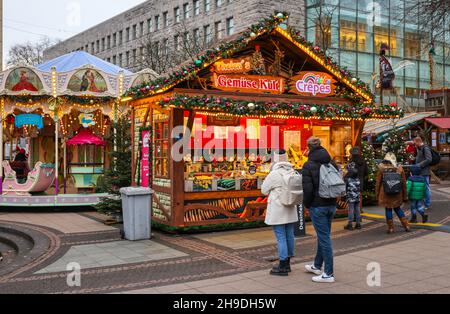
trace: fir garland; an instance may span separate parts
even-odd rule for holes
[[[213,111],[242,116],[290,115],[307,118],[312,117],[317,117],[323,119],[350,118],[348,119],[393,118],[403,117],[404,111],[395,104],[381,106],[367,105],[361,103],[352,105],[332,104],[306,104],[294,102],[284,102],[280,103],[270,102],[257,102],[205,96],[195,96],[191,97],[184,95],[176,95],[173,97],[168,97],[160,100],[159,105],[162,107],[172,107],[190,110],[200,110]]]
[[[220,44],[217,48],[206,50],[195,62],[181,68],[166,77],[162,77],[147,83],[129,89],[123,96],[135,99],[144,98],[157,93],[161,92],[161,89],[167,89],[175,85],[188,78],[195,78],[198,71],[211,64],[221,58],[229,58],[236,52],[245,48],[249,42],[262,35],[271,32],[277,27],[288,19],[288,12],[280,12],[270,18],[261,20],[260,22],[252,26],[246,31],[241,34],[236,40]],[[325,64],[333,68],[357,87],[373,98],[373,95],[368,84],[353,76],[351,72],[345,67],[339,67],[337,63],[323,52],[319,47],[315,46],[300,35],[300,32],[289,26],[285,29],[295,41],[307,47],[325,62]]]

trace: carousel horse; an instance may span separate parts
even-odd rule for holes
[[[16,172],[12,168],[8,161],[3,161],[3,166],[5,173],[3,184],[3,195],[22,196],[29,196],[33,193],[38,193],[46,191],[53,183],[55,179],[55,169],[51,167],[46,166],[41,162],[37,162],[33,170],[28,173],[27,180],[23,183],[18,183]]]

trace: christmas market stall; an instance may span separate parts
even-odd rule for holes
[[[277,149],[287,149],[290,161],[299,170],[306,160],[306,140],[313,135],[321,138],[323,145],[341,166],[346,165],[351,147],[359,144],[365,120],[382,119],[401,116],[400,108],[388,106],[377,107],[373,103],[373,96],[368,86],[345,69],[340,68],[318,48],[305,41],[297,31],[286,25],[288,17],[286,13],[279,13],[205,51],[193,61],[179,66],[169,75],[129,89],[121,100],[131,104],[134,153],[133,158],[133,182],[139,185],[152,187],[155,191],[153,202],[153,221],[169,230],[215,228],[257,225],[263,221],[268,199],[261,194],[260,188],[271,167],[271,154]]]
[[[114,149],[104,141],[114,132],[114,123],[120,113],[126,109],[119,99],[124,90],[130,88],[138,76],[84,52],[74,52],[49,61],[36,67],[19,65],[10,68],[0,74],[1,121],[0,134],[0,175],[0,189],[1,205],[18,206],[28,205],[39,206],[92,204],[98,201],[98,197],[79,196],[87,192],[94,192],[97,180],[109,163],[108,152]],[[77,145],[85,141],[94,140],[94,145]],[[53,197],[66,194],[63,198]],[[47,178],[44,185],[42,179]],[[13,201],[7,197],[14,197]]]

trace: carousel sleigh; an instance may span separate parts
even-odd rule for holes
[[[28,173],[27,179],[25,183],[18,183],[16,173],[11,167],[10,163],[7,161],[3,161],[3,166],[5,173],[3,184],[3,195],[29,196],[33,193],[40,193],[46,191],[53,183],[55,179],[55,171],[54,167],[45,166],[42,162],[37,162],[33,170]]]

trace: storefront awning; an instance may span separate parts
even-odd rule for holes
[[[437,112],[433,111],[431,112],[427,112],[411,113],[405,114],[404,118],[396,119],[390,119],[374,121],[370,121],[366,122],[363,133],[365,135],[379,135],[385,133],[389,131],[395,127],[400,128],[405,128],[414,125],[427,118],[437,115]]]
[[[82,129],[81,129],[79,133],[67,142],[66,144],[71,146],[80,145],[89,145],[102,146],[106,146],[106,142],[101,138],[95,135],[90,129],[84,128]]]
[[[450,117],[446,117],[442,118],[429,118],[425,119],[426,121],[439,128],[444,129],[450,129]]]

